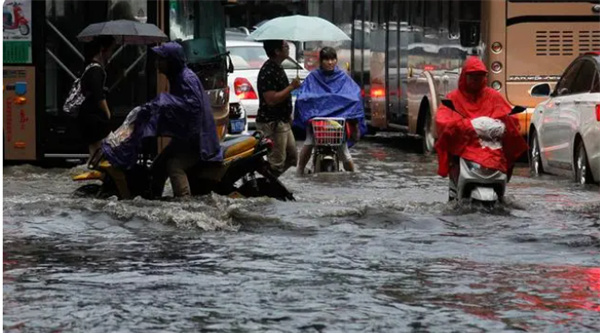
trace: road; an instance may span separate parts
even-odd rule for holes
[[[415,332],[550,331],[595,332],[600,325],[600,194],[598,186],[580,187],[569,180],[550,176],[531,179],[526,167],[519,167],[509,185],[506,205],[489,210],[468,204],[447,204],[447,180],[436,176],[436,156],[420,156],[409,149],[416,143],[391,135],[366,139],[352,152],[360,172],[298,177],[290,170],[281,179],[296,194],[297,202],[280,202],[268,199],[234,199],[213,195],[180,202],[93,200],[70,197],[76,186],[68,177],[78,169],[43,169],[27,165],[4,168],[4,332],[148,332],[154,331],[269,332]]]

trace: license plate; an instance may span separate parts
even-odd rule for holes
[[[236,133],[244,131],[245,123],[244,119],[236,119],[234,120],[230,120],[230,121],[232,132]]]

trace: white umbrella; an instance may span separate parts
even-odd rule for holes
[[[302,42],[315,41],[350,41],[351,39],[339,28],[327,20],[317,17],[309,16],[295,15],[276,18],[264,23],[248,36],[248,38],[259,41],[268,40],[285,40]]]

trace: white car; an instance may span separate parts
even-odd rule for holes
[[[553,91],[547,82],[533,86],[529,94],[536,97],[550,97],[547,101],[540,103],[535,109],[531,123],[529,145],[530,168],[533,174],[539,174],[543,172],[559,174],[570,173],[578,183],[584,184],[600,181],[600,51],[583,55],[574,60],[564,73]]]
[[[228,75],[228,83],[231,93],[237,95],[247,114],[249,128],[255,128],[255,123],[259,105],[257,86],[257,80],[259,72],[263,64],[268,58],[261,42],[257,42],[234,39],[227,39],[226,46],[234,67],[234,71]],[[290,81],[290,82],[298,75],[302,82],[305,78],[310,73],[293,59],[288,59],[282,63],[282,65]],[[295,53],[295,45],[289,42],[290,48],[290,57],[294,57]]]

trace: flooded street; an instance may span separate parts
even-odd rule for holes
[[[448,204],[447,179],[436,176],[436,156],[421,156],[412,152],[394,135],[366,139],[352,152],[359,170],[356,174],[310,175],[298,178],[293,168],[281,179],[295,194],[297,202],[281,202],[269,199],[235,199],[214,195],[181,202],[122,201],[72,198],[70,194],[77,186],[68,178],[76,169],[44,169],[25,165],[4,168],[4,300],[4,332],[180,332],[193,331],[222,332],[481,332],[515,331],[596,332],[600,326],[600,193],[597,185],[583,188],[566,179],[550,176],[532,179],[524,164],[517,170],[507,190],[508,204],[491,210],[473,206]]]

